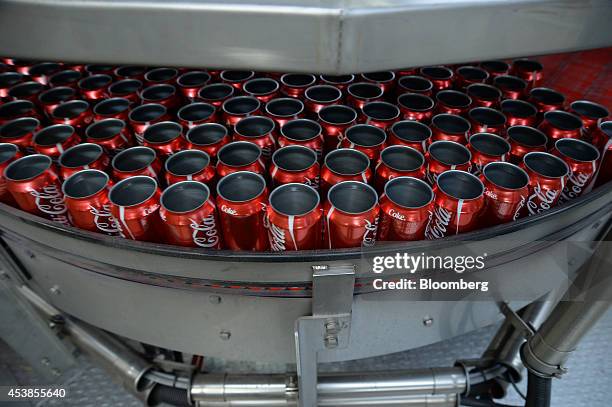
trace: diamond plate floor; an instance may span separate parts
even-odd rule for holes
[[[601,407],[609,407],[612,396],[612,313],[611,310],[586,337],[568,363],[569,373],[561,380],[556,380],[553,385],[553,407],[574,407],[578,406]],[[450,366],[456,359],[476,357],[484,350],[495,331],[496,326],[481,329],[453,339],[410,351],[385,356],[338,364],[328,364],[321,366],[321,370],[336,371],[352,369],[375,370],[425,367],[430,366]],[[55,407],[60,406],[77,407],[137,407],[141,405],[140,401],[126,392],[112,381],[104,371],[84,360],[82,364],[65,383],[70,397],[66,399],[42,400],[36,403],[0,403],[9,407]],[[40,383],[34,371],[0,340],[0,385]],[[246,370],[250,368],[249,364],[215,362],[214,370],[225,368],[233,371]],[[521,405],[523,400],[510,388],[508,397],[503,401],[509,404]],[[518,385],[525,392],[525,382]]]

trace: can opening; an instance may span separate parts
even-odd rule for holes
[[[64,167],[71,168],[83,167],[94,162],[102,155],[103,151],[102,147],[96,144],[88,143],[83,143],[70,148],[61,155],[59,159],[59,164]]]
[[[513,61],[513,66],[518,70],[526,72],[530,72],[541,71],[544,69],[541,63],[535,60],[525,59],[519,59]]]
[[[395,73],[391,71],[382,71],[378,72],[362,73],[362,77],[368,80],[375,82],[383,83],[384,82],[389,82],[395,79]]]
[[[471,160],[471,152],[464,146],[458,143],[450,141],[436,141],[430,145],[428,152],[434,158],[438,161],[449,166],[466,164]]]
[[[76,132],[73,127],[69,125],[59,125],[54,125],[44,128],[34,135],[33,140],[34,144],[42,146],[51,146],[65,142],[68,139]]]
[[[6,123],[2,126],[0,126],[0,138],[10,138],[8,139],[18,138],[33,132],[39,127],[40,123],[37,119],[31,118],[19,118]]]
[[[386,140],[386,132],[380,128],[371,125],[361,124],[353,126],[346,130],[345,135],[350,142],[358,146],[367,147],[372,147],[382,145]]]
[[[348,86],[347,92],[351,95],[359,99],[373,99],[381,97],[383,95],[383,91],[381,87],[371,83],[362,82],[358,83],[355,83]]]
[[[304,105],[300,100],[291,98],[278,98],[274,99],[267,103],[265,108],[267,113],[274,116],[281,117],[289,117],[294,116],[300,113],[304,110]]]
[[[275,125],[274,121],[268,117],[258,116],[251,116],[253,117],[248,117],[241,120],[235,125],[235,129],[236,133],[242,136],[247,137],[259,137],[264,136],[268,134],[274,129]]]
[[[183,107],[177,112],[177,116],[179,119],[191,122],[194,122],[207,119],[211,117],[215,111],[215,107],[207,103],[203,103],[199,102],[190,104]]]
[[[291,87],[306,87],[311,85],[316,82],[316,77],[311,74],[294,74],[288,73],[290,74],[285,74],[281,76],[280,81],[284,84]]]
[[[602,119],[608,117],[610,114],[607,108],[599,104],[593,102],[580,100],[571,103],[571,107],[574,111],[583,116],[594,119]]]
[[[86,90],[97,90],[109,85],[112,81],[112,79],[109,75],[101,74],[89,76],[80,80],[78,84],[79,88]]]
[[[344,148],[331,151],[325,158],[325,166],[334,173],[342,175],[357,175],[363,173],[370,166],[369,158],[363,153],[357,150]]]
[[[222,80],[230,82],[239,82],[248,80],[254,76],[254,72],[252,71],[229,70],[225,70],[220,73],[220,76]]]
[[[548,153],[540,152],[532,152],[524,155],[524,162],[527,167],[533,171],[545,177],[554,178],[560,178],[566,176],[569,172],[567,164],[559,158]]]
[[[4,88],[8,88],[20,82],[24,77],[24,75],[20,73],[16,72],[2,72],[4,73],[0,73],[0,87]]]
[[[315,152],[309,148],[296,145],[291,145],[278,149],[272,156],[272,162],[279,168],[286,171],[302,171],[307,169],[314,165],[317,161],[317,156]]]
[[[470,118],[481,124],[489,126],[500,126],[506,123],[506,118],[504,114],[494,109],[482,107],[476,107],[478,108],[471,109],[468,114]]]
[[[118,153],[114,158],[111,165],[117,170],[123,172],[128,172],[137,171],[147,167],[155,160],[156,156],[155,151],[147,147],[132,147]]]
[[[154,103],[149,104],[145,104],[137,107],[132,110],[129,115],[129,119],[134,122],[145,123],[150,122],[156,120],[165,115],[167,111],[165,107],[162,105]]]
[[[259,109],[260,105],[259,100],[253,97],[245,96],[239,96],[230,99],[223,103],[223,110],[231,114],[236,114],[240,115],[247,114],[251,113]]]
[[[449,114],[438,114],[432,118],[432,125],[436,127],[445,133],[456,134],[464,134],[470,130],[471,126],[467,120],[460,116]],[[469,112],[471,112],[475,109],[473,109]]]
[[[146,68],[141,66],[133,65],[129,65],[127,66],[122,66],[116,69],[115,71],[115,75],[119,77],[123,77],[127,78],[134,77],[141,75],[142,75],[146,72]]]
[[[565,101],[565,96],[558,92],[552,89],[547,88],[543,88],[535,88],[530,91],[530,96],[540,102],[544,104],[551,105],[562,105]]]
[[[174,68],[161,67],[163,68],[158,68],[148,71],[145,75],[145,80],[152,82],[163,82],[171,80],[178,75],[178,70]]]
[[[77,199],[86,198],[96,194],[107,186],[109,178],[104,172],[96,170],[84,170],[76,173],[69,177],[64,183],[62,188],[65,195],[70,198]]]
[[[91,139],[98,140],[102,140],[109,139],[120,133],[124,129],[126,125],[122,120],[116,119],[103,119],[105,120],[98,121],[89,126],[86,130],[86,138]]]
[[[491,60],[489,61],[484,61],[480,63],[480,66],[484,68],[486,70],[490,72],[496,72],[498,73],[503,72],[507,72],[510,68],[509,64],[503,61],[497,60]]]
[[[320,136],[322,131],[320,124],[314,121],[307,119],[296,119],[298,120],[293,120],[285,124],[281,129],[281,134],[288,139],[298,141],[308,141]]]
[[[218,161],[228,166],[234,167],[238,167],[252,164],[260,158],[261,154],[261,149],[253,143],[239,141],[230,143],[224,146],[217,153]]]
[[[472,147],[476,150],[484,154],[494,156],[501,156],[507,154],[511,148],[508,142],[501,137],[494,134],[488,133],[477,133],[470,137],[469,142]]]
[[[399,117],[400,112],[397,106],[387,102],[371,102],[364,105],[362,109],[363,113],[367,116],[373,119],[380,120],[392,120]]]
[[[157,85],[153,85],[146,88],[141,92],[141,99],[148,101],[154,101],[152,102],[163,100],[170,97],[175,94],[176,90],[173,85],[163,84],[159,84]]]
[[[89,108],[89,103],[85,101],[81,100],[72,100],[59,105],[53,110],[52,115],[54,118],[71,119],[77,117],[84,112]]]
[[[240,172],[231,173],[220,180],[217,186],[217,194],[223,199],[233,202],[245,202],[255,198],[262,194],[266,187],[265,180],[258,174],[241,170]]]
[[[354,80],[354,75],[352,74],[338,75],[328,75],[322,74],[324,75],[320,75],[321,80],[327,83],[338,85],[348,84]]]
[[[503,75],[495,78],[492,82],[499,88],[509,90],[519,91],[527,89],[528,85],[527,82],[522,79],[515,76],[507,75]]]
[[[166,170],[172,174],[179,176],[186,176],[198,173],[207,167],[210,163],[210,159],[207,153],[199,150],[184,150],[169,157],[165,164]]]
[[[98,74],[100,74],[112,71],[113,67],[113,66],[109,65],[95,64],[89,64],[84,67],[85,71],[91,75]]]
[[[130,102],[126,99],[122,98],[112,98],[110,99],[104,100],[97,104],[94,108],[94,113],[99,115],[106,116],[114,115],[128,110],[130,106]]]
[[[270,94],[278,90],[279,86],[278,82],[270,78],[259,78],[255,79],[252,79],[245,83],[242,89],[247,93],[254,95],[265,95]]]
[[[220,83],[216,83],[218,84],[213,84],[204,86],[198,93],[199,97],[205,100],[213,101],[218,100],[222,100],[230,96],[234,93],[234,89],[231,85]]]
[[[349,124],[357,119],[357,114],[355,110],[347,106],[341,105],[334,105],[330,106],[323,107],[319,112],[319,118],[327,123],[340,125],[343,124]]]
[[[370,186],[361,182],[353,181],[345,181],[334,185],[330,189],[328,193],[328,199],[332,206],[341,211],[348,214],[360,214],[369,211],[378,203],[378,197],[376,191]]]
[[[441,103],[450,107],[463,108],[467,107],[473,102],[469,96],[462,92],[451,90],[443,90],[436,95],[436,99]]]
[[[583,162],[592,162],[598,160],[600,155],[598,150],[590,144],[581,140],[568,138],[564,139],[556,140],[555,147],[560,153],[573,160]]]
[[[475,199],[481,196],[484,191],[484,187],[481,181],[475,176],[469,173],[463,171],[451,170],[440,174],[437,179],[437,184],[441,191],[449,196],[459,200],[468,200]]]
[[[333,86],[327,85],[317,85],[307,88],[305,92],[305,97],[315,102],[326,103],[330,103],[338,100],[341,98],[342,94],[340,90]]]
[[[406,120],[407,121],[403,121],[397,122],[391,127],[391,132],[400,139],[409,142],[422,142],[429,139],[431,137],[432,133],[430,128],[424,124],[419,122]]]
[[[503,188],[513,190],[523,188],[528,185],[529,178],[526,172],[516,165],[504,162],[494,162],[486,165],[483,169],[483,174],[485,178],[495,185]]]
[[[143,135],[144,140],[150,143],[166,143],[171,141],[181,136],[182,132],[182,126],[177,123],[173,122],[161,122],[152,125],[146,129]]]
[[[116,96],[122,96],[132,94],[138,91],[142,88],[143,84],[140,80],[132,79],[125,79],[114,83],[109,86],[109,94]]]
[[[302,216],[307,214],[314,210],[318,205],[320,200],[319,195],[313,188],[304,184],[294,183],[290,183],[278,187],[270,194],[269,201],[272,208],[277,212],[286,216]]]
[[[434,106],[434,101],[429,97],[421,94],[411,93],[406,93],[398,97],[398,104],[410,110],[419,111],[426,111],[432,109]]]
[[[0,143],[0,164],[2,164],[6,162],[15,156],[15,155],[19,150],[17,146],[13,144],[7,143]]]
[[[399,79],[398,84],[406,90],[414,92],[425,92],[430,90],[433,88],[433,84],[428,79],[418,76],[404,76]]]
[[[76,92],[73,88],[67,87],[57,87],[53,88],[41,93],[39,97],[39,101],[43,104],[51,104],[63,102],[75,97]]]
[[[527,102],[520,100],[515,100],[509,99],[501,102],[501,111],[504,113],[514,117],[525,118],[536,116],[538,112],[535,106]]]
[[[466,89],[467,94],[483,100],[494,101],[500,99],[502,95],[500,90],[491,85],[481,84],[471,84]]]
[[[612,121],[609,121],[601,123],[599,127],[601,131],[609,137],[612,138]]]
[[[53,75],[49,80],[50,85],[54,87],[59,86],[72,84],[81,79],[82,75],[80,72],[72,70],[64,70]]]
[[[37,64],[33,66],[29,69],[28,74],[32,77],[43,76],[47,76],[53,73],[57,72],[61,69],[61,65],[59,63],[51,62],[43,62]]]
[[[582,126],[582,120],[578,117],[570,113],[562,111],[557,110],[553,111],[549,111],[544,114],[544,120],[548,121],[551,125],[557,128],[564,130],[579,130]]]
[[[227,130],[223,125],[216,123],[206,123],[194,127],[189,130],[185,138],[190,142],[196,145],[203,146],[210,145],[218,142],[224,138],[228,134]]]
[[[507,134],[510,139],[520,144],[531,147],[536,147],[543,146],[547,144],[547,137],[544,133],[537,129],[527,126],[513,126],[507,129]]]
[[[10,89],[9,94],[12,97],[18,99],[23,99],[27,98],[40,92],[46,87],[38,82],[30,81],[32,82],[27,82],[15,85]]]
[[[11,118],[19,117],[28,114],[26,113],[34,112],[34,105],[32,102],[25,100],[16,100],[0,105],[0,118],[6,119]]]
[[[51,158],[39,154],[35,154],[21,158],[9,164],[5,170],[4,175],[6,179],[16,181],[22,181],[31,179],[38,176],[51,167],[52,162]]]
[[[424,157],[420,152],[410,147],[397,145],[398,146],[391,146],[384,149],[381,154],[381,160],[388,167],[397,171],[414,171],[420,168],[424,163]]]
[[[424,67],[420,69],[421,74],[435,79],[444,80],[452,78],[453,74],[452,70],[446,67],[442,66],[430,66],[428,67]]]
[[[193,211],[199,208],[206,203],[210,196],[210,192],[207,186],[203,183],[192,181],[184,181],[169,186],[163,193],[160,200],[161,205],[170,212],[177,213],[185,213]]]
[[[194,71],[190,72],[186,72],[177,78],[177,85],[184,87],[196,87],[203,86],[211,79],[210,75],[206,72],[202,71]]]
[[[395,204],[404,208],[412,209],[421,208],[429,204],[433,200],[434,196],[433,192],[430,186],[423,181],[413,177],[397,177],[386,183],[384,190],[386,196]]]
[[[487,79],[489,75],[485,70],[477,67],[471,66],[462,66],[457,69],[457,73],[466,80],[471,81],[483,81]]]
[[[145,202],[153,196],[157,189],[157,183],[153,178],[145,176],[137,176],[125,179],[117,183],[110,191],[109,198],[112,203],[118,206],[127,207],[137,205]]]

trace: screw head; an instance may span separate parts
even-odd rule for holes
[[[336,348],[338,345],[338,337],[335,335],[327,335],[324,340],[326,349],[327,348],[331,348],[329,349]]]
[[[229,340],[231,336],[231,332],[225,330],[220,332],[220,338],[225,341]]]
[[[334,320],[330,320],[325,323],[325,330],[329,333],[333,333],[337,332],[338,328],[339,328],[338,323]]]
[[[427,327],[429,327],[433,325],[434,321],[432,317],[426,316],[423,320],[423,325]]]

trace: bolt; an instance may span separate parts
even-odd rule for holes
[[[338,337],[335,335],[327,335],[324,340],[325,346],[327,348],[331,348],[329,349],[336,348],[338,345]]]
[[[334,320],[330,320],[325,323],[325,329],[327,333],[334,333],[338,331],[338,323]]]
[[[432,326],[434,321],[432,317],[426,316],[423,320],[423,325],[427,327],[428,327]]]
[[[220,338],[225,341],[229,340],[231,336],[231,332],[225,330],[220,332]]]
[[[55,285],[50,288],[50,292],[54,295],[58,295],[61,294],[61,290],[60,290],[59,286]]]
[[[49,358],[45,357],[44,356],[41,360],[41,364],[45,366],[49,366],[50,365],[50,361]]]
[[[213,295],[209,296],[209,302],[212,304],[217,304],[221,303],[221,297],[217,295]]]
[[[51,373],[55,376],[59,376],[61,375],[61,371],[60,370],[56,368],[52,368],[51,371]]]

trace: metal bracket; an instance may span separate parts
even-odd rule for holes
[[[299,401],[299,407],[317,407],[317,385],[318,375],[317,368],[319,352],[326,349],[340,349],[349,346],[352,307],[355,278],[355,265],[330,267],[324,266],[313,266],[312,315],[299,318],[296,322],[295,327],[296,355],[298,379]]]
[[[500,304],[500,309],[512,326],[516,329],[527,339],[535,335],[535,331],[532,326],[521,318],[513,309],[509,307],[508,303],[504,302]]]

